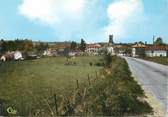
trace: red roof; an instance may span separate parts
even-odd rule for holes
[[[136,48],[145,48],[147,46],[141,43],[137,43],[131,47]]]
[[[164,50],[168,51],[168,46],[162,46],[155,45],[151,46],[147,46],[146,49],[147,50]]]
[[[89,44],[88,43],[87,48],[100,48],[102,46],[99,44]]]

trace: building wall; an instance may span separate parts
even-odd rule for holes
[[[149,57],[153,57],[153,52],[151,50],[147,50],[149,51],[146,51],[146,56]]]
[[[93,52],[96,53],[99,51],[99,48],[88,48],[87,47],[86,52],[91,53]]]
[[[153,56],[159,56],[157,57],[161,56],[166,57],[167,56],[167,52],[165,51],[154,51]]]
[[[108,53],[112,55],[115,55],[115,52],[113,47],[108,47],[107,50]]]
[[[146,51],[146,56],[151,57],[162,57],[160,56],[165,57],[167,56],[167,51],[161,50],[156,50],[152,52],[153,51],[150,50]]]
[[[138,56],[136,54],[136,49],[134,48],[132,48],[132,56],[134,57]]]

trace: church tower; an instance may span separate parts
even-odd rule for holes
[[[114,43],[113,38],[115,37],[113,35],[109,35],[109,45],[113,45]]]

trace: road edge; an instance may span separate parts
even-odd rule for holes
[[[126,59],[125,59],[128,65],[133,77],[142,88],[144,91],[146,98],[144,100],[148,102],[149,104],[153,109],[153,114],[149,114],[146,116],[151,117],[168,117],[168,113],[166,113],[157,99],[152,93],[151,91],[147,89],[142,85],[141,85],[139,80],[137,78],[136,74],[132,71],[131,67],[128,63]]]

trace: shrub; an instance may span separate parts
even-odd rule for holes
[[[98,62],[93,65],[100,67],[101,66],[105,66],[104,62]]]
[[[92,66],[94,64],[91,62],[89,62],[89,65]]]

